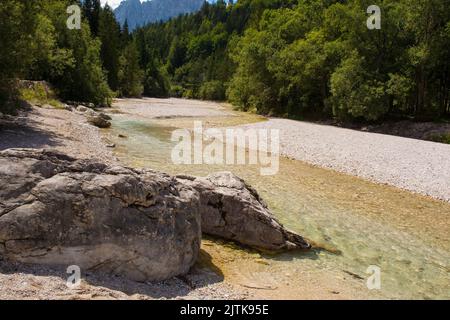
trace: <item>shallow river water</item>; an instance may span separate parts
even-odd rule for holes
[[[113,127],[106,134],[116,145],[116,155],[124,164],[136,167],[147,167],[173,174],[182,173],[203,176],[216,171],[231,171],[244,179],[257,189],[277,217],[285,226],[309,239],[318,246],[328,250],[315,250],[310,253],[289,253],[272,257],[240,249],[231,245],[209,240],[204,241],[203,246],[208,254],[222,257],[213,261],[227,279],[248,288],[256,288],[270,292],[263,297],[282,298],[296,298],[296,292],[302,292],[302,283],[320,287],[324,283],[315,283],[315,272],[327,270],[329,287],[310,290],[314,294],[322,289],[328,290],[325,296],[318,294],[318,298],[346,293],[345,284],[350,281],[353,293],[347,297],[374,298],[450,298],[450,204],[407,192],[391,187],[374,184],[358,178],[319,168],[297,161],[281,158],[279,173],[273,176],[260,176],[258,166],[247,166],[174,165],[171,160],[171,151],[174,145],[170,138],[174,127],[162,126],[161,122],[144,119],[131,118],[125,115],[113,115]],[[365,273],[370,266],[380,267],[381,290],[369,290],[365,285],[370,273]],[[118,134],[124,134],[128,138],[119,138]],[[283,293],[276,291],[282,287]]]

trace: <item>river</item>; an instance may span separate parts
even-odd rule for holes
[[[450,204],[388,186],[375,184],[361,179],[312,166],[303,162],[281,158],[279,174],[271,176],[260,176],[258,166],[244,165],[240,166],[176,165],[171,162],[171,151],[175,144],[171,140],[171,134],[175,127],[193,127],[194,120],[205,120],[204,116],[173,120],[153,119],[119,112],[111,113],[113,126],[104,134],[116,145],[115,154],[124,164],[135,167],[147,167],[173,174],[187,174],[203,176],[216,171],[231,171],[244,179],[258,190],[276,216],[285,226],[328,250],[315,250],[310,253],[287,253],[274,256],[253,252],[219,240],[203,240],[202,255],[208,256],[214,266],[205,266],[222,273],[226,281],[250,289],[255,298],[283,298],[287,299],[308,298],[417,299],[450,299],[450,231],[449,222]],[[374,267],[380,269],[381,287],[370,291],[365,283]],[[216,117],[209,119],[209,123],[219,122],[223,126],[236,124],[236,118]],[[118,136],[126,134],[126,139]]]

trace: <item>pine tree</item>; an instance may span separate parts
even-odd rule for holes
[[[83,11],[83,13],[87,19],[89,23],[91,31],[94,36],[98,35],[100,16],[101,9],[101,5],[100,0],[84,0],[82,7]]]
[[[13,111],[14,106],[6,103],[16,98],[15,80],[25,75],[33,59],[32,53],[32,43],[31,39],[37,24],[37,18],[36,14],[38,10],[37,4],[33,1],[8,0],[0,2],[0,109],[3,111]]]
[[[138,51],[134,42],[130,42],[125,48],[122,55],[120,59],[120,66],[119,77],[120,91],[121,95],[128,97],[138,97],[142,95],[144,89],[142,84],[143,76],[144,76],[143,72],[140,68],[139,61],[139,55]]]
[[[120,32],[120,26],[116,20],[112,10],[107,4],[100,14],[99,29],[98,33],[102,44],[101,47],[101,55],[103,66],[107,72],[108,82],[110,88],[114,91],[118,90],[119,84],[118,76],[120,65],[120,49],[121,45]]]

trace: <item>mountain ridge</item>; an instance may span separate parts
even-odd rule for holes
[[[161,21],[165,21],[171,18],[179,15],[198,11],[206,1],[204,0],[154,0],[141,2],[140,0],[124,0],[114,11],[116,18],[122,26],[127,21],[129,29],[132,31],[138,27],[143,26],[149,23]]]

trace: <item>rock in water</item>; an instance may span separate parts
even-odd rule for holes
[[[161,280],[186,273],[195,262],[199,253],[201,234],[201,222],[198,193],[190,187],[167,175],[149,170],[137,170],[120,167],[111,167],[90,161],[76,160],[62,154],[40,150],[10,149],[0,153],[0,251],[0,255],[18,262],[68,266],[77,264],[83,270],[97,270],[120,275],[139,281]]]
[[[199,192],[201,204],[202,226],[202,232],[209,235],[222,237],[254,248],[271,251],[278,251],[300,249],[310,249],[310,245],[305,239],[298,235],[285,229],[275,218],[257,192],[240,178],[229,172],[220,172],[204,178],[198,178],[186,176],[178,176],[179,180],[191,186]]]

